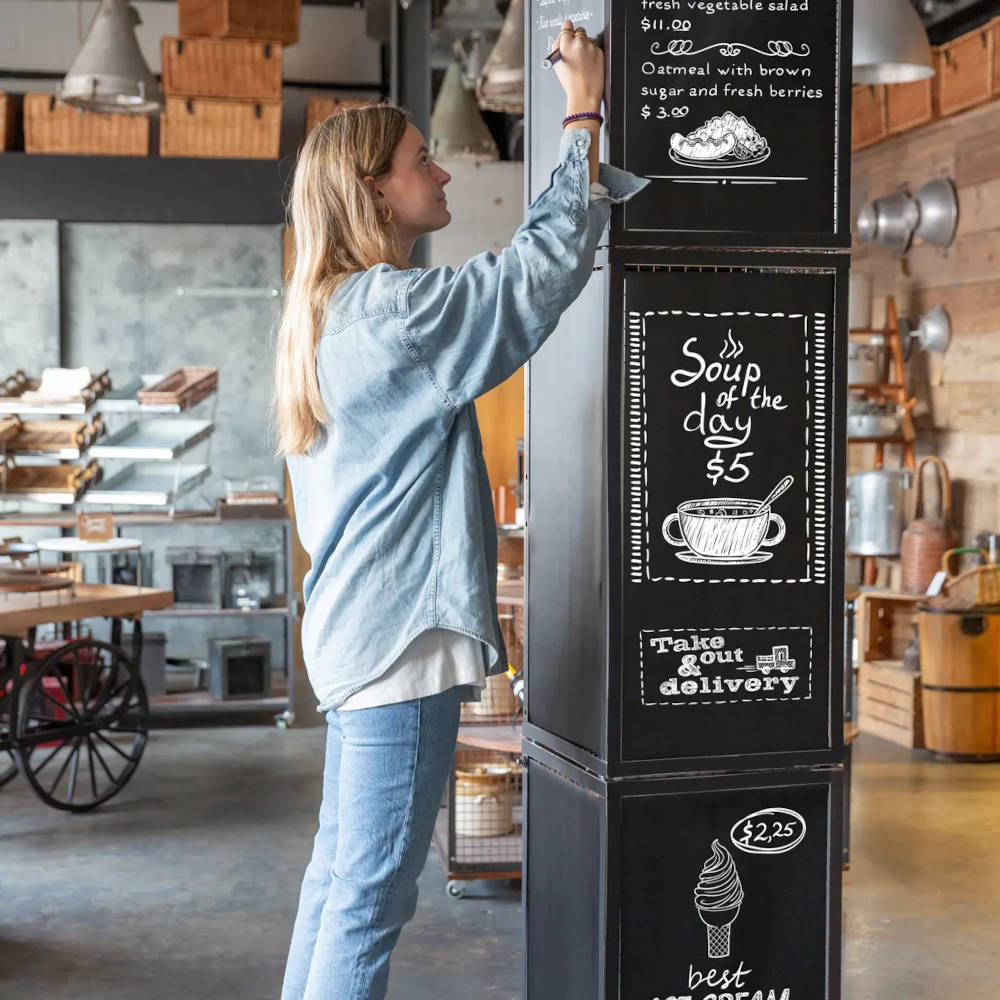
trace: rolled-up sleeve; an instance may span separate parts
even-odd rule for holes
[[[649,181],[602,163],[599,181],[608,193],[595,196],[590,188],[588,154],[591,138],[588,129],[565,130],[561,140],[559,160],[546,189],[535,199],[510,245],[498,254],[482,253],[458,268],[440,267],[415,271],[403,287],[403,333],[407,349],[427,373],[447,405],[457,409],[506,380],[536,352],[558,323],[560,316],[581,292],[592,270],[596,248],[609,219],[611,205],[629,199]]]

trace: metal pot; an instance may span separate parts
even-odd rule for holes
[[[858,438],[893,437],[900,433],[900,416],[889,406],[863,400],[851,399],[848,404],[847,435],[849,439]]]
[[[847,534],[847,548],[850,553],[858,555],[895,555],[899,553],[905,513],[905,495],[912,478],[912,469],[882,469],[857,473],[848,477]]]
[[[848,383],[852,385],[878,383],[884,381],[887,364],[887,348],[884,342],[874,340],[868,343],[853,340],[849,342],[848,353]]]

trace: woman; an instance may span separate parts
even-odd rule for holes
[[[400,110],[384,104],[346,110],[317,126],[306,140],[295,173],[291,202],[296,255],[277,342],[275,398],[280,453],[288,459],[300,537],[313,562],[304,584],[303,644],[309,677],[328,722],[323,797],[312,857],[306,868],[283,986],[282,1000],[373,1000],[385,997],[391,949],[416,907],[417,887],[452,759],[462,700],[477,699],[486,675],[505,671],[508,661],[496,614],[496,539],[493,507],[473,401],[514,373],[540,347],[590,276],[597,244],[610,215],[610,203],[628,198],[648,182],[602,164],[596,158],[605,70],[602,51],[568,20],[558,37],[563,59],[554,68],[567,95],[568,118],[551,183],[529,209],[526,221],[500,256],[484,253],[458,268],[409,269],[408,260],[416,238],[447,226],[446,172],[429,159],[425,141]]]

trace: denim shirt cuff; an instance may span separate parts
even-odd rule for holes
[[[648,179],[637,176],[628,171],[600,162],[599,167],[598,182],[608,193],[588,187],[586,200],[590,203],[602,200],[616,205],[628,200],[650,183]],[[564,129],[560,144],[560,162],[572,158],[580,164],[587,164],[591,138],[589,128]]]
[[[597,198],[606,198],[614,204],[619,204],[628,200],[644,188],[650,184],[650,180],[636,175],[630,172],[602,162],[599,166],[599,181],[607,190],[607,195],[595,193]]]

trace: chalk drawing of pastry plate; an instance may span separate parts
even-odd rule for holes
[[[771,151],[768,147],[762,154],[746,159],[732,158],[728,157],[716,159],[696,159],[686,157],[671,148],[668,155],[675,162],[681,165],[695,167],[703,169],[732,169],[753,166],[763,162],[769,158]]]
[[[773,552],[756,552],[744,557],[724,556],[708,556],[697,554],[690,550],[683,550],[676,553],[677,558],[687,563],[714,565],[739,565],[758,564],[771,560]]]

